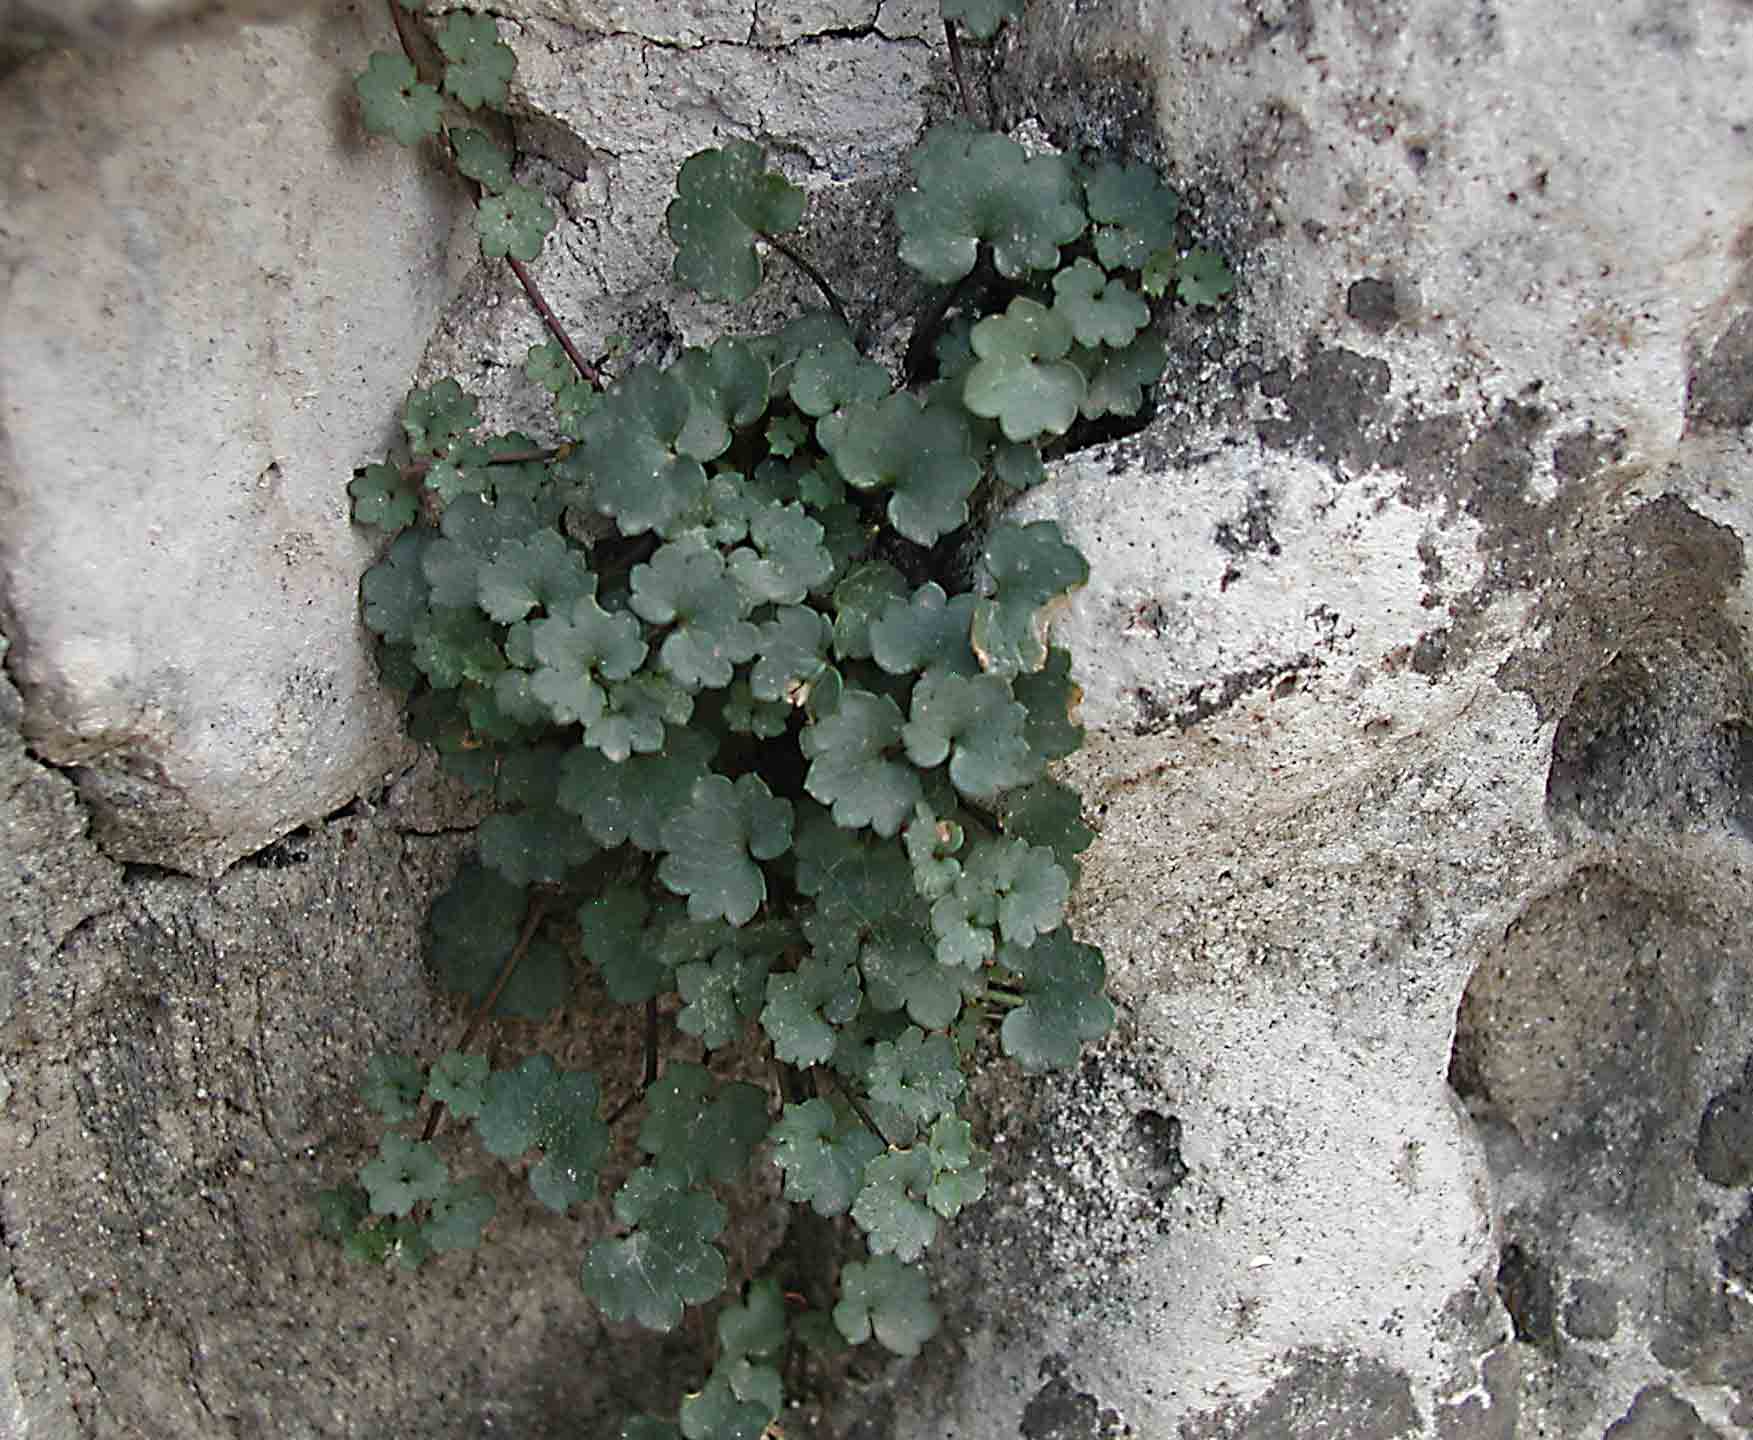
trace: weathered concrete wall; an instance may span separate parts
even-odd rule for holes
[[[1222,315],[1184,318],[1156,421],[1131,439],[1070,456],[1026,509],[1057,516],[1090,557],[1093,575],[1060,630],[1077,654],[1092,743],[1072,764],[1101,837],[1088,857],[1077,926],[1107,949],[1122,1026],[1072,1077],[985,1082],[996,1181],[938,1261],[946,1330],[919,1360],[862,1377],[816,1434],[902,1440],[1665,1438],[1753,1433],[1753,962],[1746,937],[1753,785],[1746,539],[1753,527],[1753,215],[1747,212],[1753,11],[1738,0],[1447,8],[1426,0],[1242,0],[1208,7],[1039,4],[974,77],[1001,120],[1066,146],[1099,143],[1163,163],[1243,279]],[[32,1416],[29,1434],[366,1435],[584,1432],[697,1357],[688,1345],[632,1351],[620,1388],[550,1388],[602,1334],[571,1279],[580,1233],[553,1224],[455,1263],[458,1286],[367,1282],[301,1241],[300,1187],[339,1173],[364,1134],[350,1086],[381,1038],[431,1035],[416,953],[418,919],[463,821],[410,781],[377,813],[314,825],[287,868],[239,867],[213,886],[121,869],[88,841],[72,790],[15,745],[3,753],[24,820],[7,828],[15,1003],[0,1033],[0,1209],[16,1291],[15,1372],[0,1417]],[[566,216],[537,273],[588,350],[623,332],[643,359],[722,320],[668,290],[660,214],[681,157],[730,136],[764,139],[814,198],[810,244],[880,335],[920,298],[882,256],[897,156],[952,97],[931,6],[501,7],[518,59],[524,169]],[[426,373],[456,370],[509,415],[536,322],[494,271],[478,271],[436,332]],[[355,553],[320,645],[330,664],[364,667],[350,615]],[[384,431],[402,380],[333,399],[369,435]],[[18,649],[28,717],[53,693]],[[168,862],[214,868],[223,848],[167,845]],[[752,323],[807,294],[783,279]],[[326,492],[337,537],[346,457]],[[292,644],[274,627],[271,675]]]

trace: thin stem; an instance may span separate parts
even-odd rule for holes
[[[949,51],[951,67],[959,92],[964,113],[973,124],[978,124],[970,91],[965,78],[961,43],[953,21],[946,18],[944,25]]]
[[[657,999],[653,997],[646,1002],[644,1046],[645,1065],[643,1082],[630,1093],[607,1119],[605,1123],[612,1128],[635,1104],[639,1102],[658,1078],[658,1042],[659,1016]]]
[[[843,305],[823,273],[800,252],[786,242],[776,237],[764,234],[762,238],[778,253],[782,255],[806,274],[822,293],[835,315],[850,333],[853,328]]]
[[[594,388],[600,390],[605,387],[604,377],[598,368],[585,359],[546,300],[524,263],[508,254],[505,259],[546,326],[565,352],[580,376]],[[404,52],[422,80],[431,83],[429,76],[422,71],[422,58],[416,45],[410,21],[397,0],[388,0],[390,14]],[[469,178],[468,183],[478,205],[484,192],[478,183]]]
[[[989,986],[981,995],[982,1000],[1010,1008],[1020,1007],[1028,1002],[1026,997]]]
[[[608,383],[600,369],[585,359],[542,294],[535,280],[524,263],[513,256],[508,255],[504,258],[525,291],[532,304],[581,377],[596,390],[603,390]]]
[[[527,951],[543,916],[545,907],[540,897],[531,900],[522,929],[516,943],[500,969],[493,985],[477,1007],[456,1046],[457,1052],[466,1053]],[[430,1141],[436,1133],[446,1109],[444,1103],[435,1101],[428,1115],[422,1134],[422,1141]]]
[[[865,1126],[886,1146],[890,1143],[885,1133],[877,1124],[858,1097],[843,1078],[836,1072],[830,1069],[826,1072],[845,1097],[855,1113]]]
[[[488,466],[545,462],[561,457],[570,450],[569,444],[555,447],[509,452],[493,456],[484,462]],[[431,460],[410,463],[400,468],[400,477],[406,484],[421,481],[436,462]]]

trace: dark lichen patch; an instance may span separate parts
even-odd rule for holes
[[[1136,1113],[1126,1131],[1125,1150],[1131,1162],[1131,1184],[1160,1202],[1188,1178],[1190,1171],[1181,1154],[1182,1122],[1175,1115],[1166,1115],[1155,1109],[1145,1108]]]
[[[1257,553],[1276,558],[1281,552],[1281,546],[1272,530],[1276,510],[1271,493],[1262,486],[1251,493],[1239,515],[1221,522],[1215,529],[1214,540],[1218,547],[1234,558]]]
[[[1185,731],[1230,709],[1245,696],[1279,682],[1285,675],[1316,665],[1315,656],[1305,652],[1283,661],[1236,671],[1212,681],[1189,687],[1177,694],[1165,696],[1146,686],[1135,687],[1132,696],[1138,713],[1133,727],[1134,735],[1145,736],[1171,730]]]
[[[1181,1425],[1181,1440],[1282,1440],[1293,1435],[1300,1440],[1410,1440],[1424,1431],[1408,1375],[1366,1355],[1311,1348],[1294,1351],[1284,1357],[1289,1368],[1261,1398],[1248,1405],[1233,1404],[1190,1418]]]
[[[1685,412],[1689,430],[1738,429],[1753,423],[1753,310],[1739,315],[1709,349],[1709,353],[1696,360],[1688,377]]]
[[[1512,1321],[1515,1338],[1524,1343],[1549,1346],[1556,1338],[1556,1300],[1552,1271],[1532,1249],[1512,1240],[1502,1248],[1496,1278],[1497,1293]]]
[[[1561,482],[1574,482],[1586,479],[1602,468],[1622,460],[1626,452],[1626,431],[1617,428],[1606,432],[1598,432],[1590,421],[1582,427],[1559,436],[1554,443],[1552,459],[1555,474]]]
[[[1753,1287],[1753,1196],[1750,1197],[1741,1214],[1725,1234],[1719,1238],[1715,1247],[1724,1278],[1746,1288]]]
[[[1067,1377],[1068,1357],[1055,1354],[1044,1358],[1038,1373],[1044,1382],[1027,1403],[1022,1416],[1019,1433],[1022,1440],[1111,1440],[1130,1433],[1112,1409],[1104,1410],[1095,1396],[1074,1386]]]
[[[1714,1094],[1707,1103],[1700,1120],[1693,1160],[1698,1173],[1713,1184],[1729,1187],[1753,1185],[1753,1055],[1748,1055],[1741,1078]]]
[[[1552,582],[1545,586],[1527,628],[1544,640],[1512,656],[1498,671],[1498,684],[1529,695],[1543,723],[1566,712],[1585,680],[1623,654],[1656,651],[1671,643],[1687,653],[1733,655],[1742,643],[1725,610],[1729,594],[1739,581],[1743,565],[1742,543],[1732,530],[1707,519],[1674,496],[1665,496],[1640,507],[1626,519],[1595,526],[1579,522],[1569,525],[1565,546],[1548,567]]]
[[[1565,1333],[1576,1339],[1588,1341],[1611,1340],[1619,1331],[1619,1313],[1616,1295],[1610,1286],[1587,1277],[1577,1277],[1571,1284],[1570,1295],[1563,1311],[1563,1326]]]
[[[1395,286],[1391,281],[1372,277],[1366,277],[1353,283],[1347,290],[1346,309],[1347,316],[1372,333],[1380,335],[1390,330],[1399,318]]]
[[[1602,1440],[1724,1440],[1719,1432],[1705,1423],[1692,1405],[1663,1385],[1649,1385],[1639,1391],[1626,1413],[1607,1428]]]
[[[1301,450],[1326,463],[1360,474],[1379,458],[1392,372],[1385,361],[1344,348],[1312,346],[1301,371],[1292,371],[1286,361],[1261,379],[1260,394],[1278,402],[1279,414],[1260,419],[1257,428],[1261,441],[1272,448]]]

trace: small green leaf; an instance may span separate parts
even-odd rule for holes
[[[432,1066],[429,1087],[433,1099],[444,1105],[458,1118],[471,1119],[480,1113],[489,1067],[485,1056],[447,1052]]]
[[[774,1055],[783,1063],[803,1067],[824,1063],[834,1051],[834,1026],[843,1024],[856,1014],[862,997],[858,974],[851,966],[830,963],[812,955],[805,958],[794,973],[769,975],[767,986],[767,1001],[759,1020],[773,1043]]]
[[[887,370],[864,357],[845,335],[837,334],[798,355],[789,373],[789,395],[795,405],[806,415],[817,419],[858,404],[873,404],[883,399],[893,388]]]
[[[871,658],[870,630],[892,600],[905,600],[907,593],[906,582],[897,569],[885,561],[871,561],[852,571],[834,590],[834,652],[841,659]]]
[[[554,214],[545,197],[530,187],[514,183],[499,194],[484,196],[477,206],[477,227],[483,254],[489,258],[511,257],[526,262],[535,260],[541,253],[546,236],[556,223]]]
[[[949,760],[950,778],[959,792],[975,800],[989,799],[1004,789],[1029,782],[1041,771],[1041,760],[1030,754],[1023,729],[1028,712],[1012,698],[1007,682],[994,675],[971,677],[945,673],[927,674],[913,689],[910,720],[902,732],[909,759],[926,769]]]
[[[454,378],[447,377],[428,387],[412,391],[405,402],[403,425],[411,450],[416,456],[441,455],[458,439],[479,424],[478,400],[464,392]]]
[[[691,156],[682,166],[677,183],[678,194],[667,210],[666,224],[678,252],[673,266],[676,281],[708,298],[736,301],[747,299],[761,283],[762,267],[754,246],[758,237],[782,234],[795,228],[803,216],[805,194],[776,173],[765,170],[765,150],[749,142],[735,142],[720,149],[709,149]]]
[[[378,1158],[361,1168],[360,1179],[370,1196],[373,1214],[405,1217],[421,1201],[431,1200],[443,1193],[449,1182],[447,1169],[430,1144],[413,1142],[391,1131],[382,1138]]]
[[[702,1066],[671,1061],[646,1093],[647,1113],[638,1137],[641,1147],[690,1185],[709,1180],[728,1182],[740,1176],[769,1127],[765,1093],[753,1085],[737,1082],[718,1087]]]
[[[725,581],[726,563],[719,551],[694,538],[664,543],[648,562],[633,567],[631,609],[653,625],[674,625],[658,652],[661,666],[678,684],[687,689],[722,688],[731,682],[735,665],[750,660],[759,648],[759,631],[744,618],[750,606],[737,587]]]
[[[750,1357],[765,1357],[775,1354],[785,1342],[786,1334],[785,1302],[777,1279],[770,1276],[750,1283],[745,1302],[728,1302],[720,1311],[716,1326],[722,1361]]]
[[[841,1272],[841,1299],[833,1311],[834,1323],[845,1338],[856,1345],[873,1337],[893,1354],[911,1359],[939,1328],[939,1315],[930,1300],[929,1280],[923,1270],[900,1263],[892,1257],[880,1255],[867,1262],[851,1262]]]
[[[344,1243],[358,1231],[371,1214],[369,1194],[362,1186],[350,1181],[320,1192],[315,1197],[319,1234],[338,1243]]]
[[[435,1251],[448,1251],[479,1248],[483,1229],[496,1212],[496,1202],[476,1180],[450,1185],[433,1200],[428,1220],[421,1228],[421,1239]]]
[[[587,574],[575,578],[582,591],[568,609],[534,622],[529,629],[535,667],[531,680],[531,692],[548,707],[556,724],[591,723],[602,717],[608,705],[607,682],[628,680],[644,661],[648,650],[635,617],[624,612],[607,613],[595,598],[595,577]]]
[[[397,1055],[374,1055],[368,1066],[367,1077],[361,1088],[361,1096],[369,1107],[386,1123],[395,1124],[411,1118],[416,1114],[425,1086],[425,1075],[422,1067],[410,1058]]]
[[[1005,314],[987,317],[974,326],[970,340],[980,360],[965,376],[963,395],[968,409],[976,415],[998,420],[1005,437],[1013,442],[1066,433],[1084,398],[1085,382],[1081,372],[1064,358],[1071,347],[1072,328],[1057,311],[1020,297],[1012,300]]]
[[[729,1045],[742,1034],[745,1022],[759,1012],[772,955],[745,953],[733,947],[724,947],[709,962],[696,960],[676,970],[676,987],[684,1003],[675,1020],[681,1032],[698,1037],[708,1051]]]
[[[746,1400],[738,1397],[725,1371],[729,1368],[722,1360],[701,1391],[684,1395],[680,1409],[681,1433],[685,1440],[762,1440],[771,1421],[777,1416],[782,1397],[778,1373],[769,1367],[752,1367],[745,1364],[740,1368],[770,1380],[757,1398]]]
[[[800,604],[809,592],[826,584],[833,577],[834,561],[823,543],[825,531],[820,523],[806,514],[800,503],[762,508],[751,519],[749,533],[754,548],[742,547],[731,552],[728,570],[749,603]]]
[[[659,868],[659,877],[672,891],[688,896],[690,916],[699,922],[721,917],[738,926],[748,923],[767,896],[766,882],[757,860],[771,860],[791,848],[793,811],[789,800],[774,797],[761,777],[748,773],[734,783],[716,774],[696,783],[689,806],[665,824],[662,837],[666,854]]]
[[[482,1110],[476,1121],[477,1132],[488,1151],[501,1159],[512,1160],[539,1146],[544,1157],[529,1173],[530,1189],[545,1206],[561,1214],[594,1192],[597,1166],[608,1146],[608,1129],[597,1113],[602,1094],[594,1074],[558,1070],[546,1054],[529,1056],[517,1069],[497,1071],[486,1082]]]
[[[695,783],[706,777],[714,746],[713,738],[698,730],[681,730],[670,736],[661,750],[648,755],[634,755],[616,762],[595,748],[577,747],[564,758],[556,794],[557,804],[582,818],[593,839],[607,850],[629,840],[648,853],[662,850],[662,826],[690,803]]]
[[[1022,17],[1021,0],[941,0],[941,14],[945,22],[959,21],[973,38],[984,40],[991,39],[1006,20],[1020,21]]]
[[[403,145],[414,145],[426,136],[438,134],[444,105],[435,87],[418,82],[414,65],[403,55],[377,51],[371,55],[366,72],[355,79],[355,89],[361,101],[363,122],[370,133],[391,136]]]
[[[918,1259],[937,1236],[938,1218],[925,1202],[936,1174],[928,1152],[922,1147],[887,1152],[868,1164],[863,1185],[851,1211],[854,1220],[865,1232],[872,1255],[891,1255],[908,1264]]]
[[[689,348],[669,367],[668,374],[688,388],[692,401],[688,419],[676,442],[678,450],[703,462],[719,458],[730,446],[735,432],[755,424],[766,412],[770,396],[770,374],[766,361],[745,341],[728,337],[717,340],[709,350]]]
[[[986,597],[975,608],[971,634],[973,648],[985,670],[995,675],[1008,676],[1038,671],[1046,664],[1048,652],[1044,607],[1088,581],[1088,565],[1079,551],[1064,540],[1056,522],[1044,520],[1021,525],[1005,521],[992,530],[980,559]]]
[[[1101,269],[1087,260],[1080,259],[1053,277],[1053,312],[1064,319],[1078,345],[1090,348],[1101,346],[1117,349],[1126,347],[1150,322],[1150,307],[1121,280],[1108,278]]]
[[[1063,759],[1080,748],[1084,737],[1083,727],[1074,718],[1083,693],[1070,674],[1070,653],[1061,647],[1049,647],[1046,664],[1037,672],[1016,675],[1012,683],[1014,696],[1029,712],[1024,732],[1031,751],[1049,760]]]
[[[480,184],[490,194],[502,193],[513,185],[510,155],[480,130],[471,128],[452,133],[452,145],[459,171]]]
[[[1110,415],[1135,416],[1143,406],[1144,393],[1161,378],[1167,359],[1166,346],[1160,337],[1146,332],[1122,350],[1073,348],[1069,358],[1086,377],[1086,390],[1080,409],[1086,420]]]
[[[478,864],[464,864],[450,888],[434,904],[429,916],[431,963],[442,986],[477,1002],[485,996],[516,942],[522,926],[527,897],[523,888],[512,884]]]
[[[616,1199],[616,1215],[623,1223],[638,1226],[627,1238],[601,1240],[592,1246],[583,1265],[584,1289],[611,1321],[632,1319],[649,1329],[668,1332],[681,1320],[685,1305],[707,1301],[723,1291],[728,1273],[722,1253],[710,1243],[722,1232],[727,1218],[723,1206],[705,1191],[678,1188],[674,1176],[667,1178],[648,1168],[634,1173]]]
[[[1215,308],[1225,296],[1235,289],[1235,277],[1221,257],[1202,247],[1196,247],[1179,260],[1176,268],[1178,297],[1185,303]]]
[[[515,70],[515,54],[499,39],[496,23],[490,16],[454,12],[436,38],[438,45],[448,61],[444,78],[444,90],[468,109],[475,109],[484,104],[494,108],[503,108],[507,97],[509,81]]]
[[[966,998],[978,992],[978,979],[963,968],[943,965],[938,960],[934,938],[915,924],[882,929],[868,940],[859,954],[859,966],[864,975],[867,998],[872,1009],[884,1012],[903,1009],[915,1024],[927,1030],[945,1030],[955,1022]]]
[[[512,495],[499,502],[490,502],[481,494],[465,494],[446,507],[441,526],[442,534],[423,552],[422,565],[431,589],[431,604],[436,608],[470,609],[478,605],[482,571],[508,549],[531,538],[542,528],[531,502]]]
[[[1154,253],[1173,246],[1180,201],[1174,191],[1164,186],[1156,172],[1148,166],[1135,163],[1122,166],[1110,162],[1102,164],[1085,176],[1084,183],[1090,216],[1097,226],[1095,240],[1098,260],[1106,269],[1142,269]]]
[[[354,477],[348,488],[353,500],[353,518],[358,523],[372,525],[392,534],[415,523],[418,512],[414,494],[402,483],[400,471],[394,466],[380,463],[367,466]]]
[[[868,825],[885,838],[896,834],[923,794],[915,771],[900,759],[903,722],[901,712],[892,699],[859,690],[844,691],[837,709],[801,731],[799,745],[810,766],[804,781],[806,791],[821,803],[832,806],[835,823],[850,829]]]
[[[666,727],[686,726],[694,710],[691,694],[667,676],[643,672],[608,687],[608,712],[587,723],[584,743],[601,751],[611,761],[624,761],[633,753],[650,754],[675,746],[675,736],[666,733]]]
[[[530,611],[540,606],[549,616],[567,613],[581,597],[594,594],[595,581],[581,553],[569,546],[555,529],[540,529],[527,540],[517,540],[499,548],[477,575],[477,602],[496,623],[509,624],[526,617]]]
[[[599,851],[577,819],[548,804],[513,812],[502,811],[486,818],[477,830],[478,852],[483,863],[517,885],[564,883],[568,871],[593,859]],[[559,975],[557,988],[544,1012],[563,1002],[570,983],[567,976]]]
[[[1012,796],[1005,819],[1005,833],[1035,846],[1049,848],[1062,868],[1075,880],[1078,869],[1077,857],[1093,843],[1094,832],[1081,822],[1081,797],[1077,792],[1048,777]]]
[[[964,832],[960,825],[948,820],[939,820],[923,802],[916,810],[914,819],[908,824],[905,834],[905,847],[913,869],[915,889],[925,900],[936,900],[951,890],[962,872],[960,862],[952,858],[963,846]]]
[[[651,908],[641,892],[622,886],[582,903],[577,912],[584,954],[600,972],[611,999],[621,1004],[640,1004],[672,988],[671,966],[652,942],[654,937],[645,927]]]
[[[926,1197],[930,1207],[944,1219],[953,1219],[964,1208],[980,1199],[987,1189],[987,1155],[972,1145],[972,1128],[967,1122],[954,1115],[944,1115],[932,1125],[927,1142],[936,1175]]]
[[[875,404],[860,404],[820,419],[816,434],[847,483],[859,489],[890,488],[889,520],[904,537],[928,546],[968,521],[967,501],[980,480],[980,466],[971,453],[971,439],[965,414],[943,407],[926,407],[910,393],[898,392]]]
[[[889,1106],[917,1124],[926,1124],[949,1112],[966,1086],[951,1040],[937,1033],[928,1037],[916,1027],[909,1027],[894,1041],[875,1045],[866,1081],[872,1101]]]
[[[1105,966],[1099,949],[1073,941],[1063,928],[1025,949],[1007,945],[999,952],[998,963],[1020,975],[1025,1004],[1006,1015],[1000,1033],[1003,1050],[1031,1073],[1074,1068],[1084,1043],[1104,1036],[1114,1022],[1114,1008],[1104,995]]]
[[[796,704],[802,687],[806,687],[827,667],[826,652],[831,632],[827,620],[813,609],[803,606],[784,606],[760,628],[759,657],[749,677],[749,689],[755,700]]]
[[[766,431],[766,439],[771,452],[782,457],[790,457],[809,440],[809,431],[796,415],[784,415],[770,422]]]
[[[981,243],[990,244],[998,273],[1012,279],[1059,266],[1059,247],[1076,240],[1085,228],[1084,210],[1070,166],[1060,155],[1031,156],[1007,137],[953,126],[934,128],[912,155],[915,188],[896,199],[895,213],[902,232],[901,259],[935,284],[953,284],[974,269]]]
[[[768,1136],[775,1146],[774,1160],[785,1174],[785,1198],[796,1203],[809,1203],[819,1216],[830,1217],[846,1213],[862,1186],[865,1167],[887,1148],[847,1107],[841,1114],[826,1100],[818,1098],[787,1106]]]
[[[1011,489],[1020,491],[1032,488],[1045,480],[1046,473],[1037,443],[1001,441],[995,448],[993,466],[995,475]],[[1072,359],[1076,363],[1075,347]]]
[[[551,339],[529,348],[524,369],[525,376],[557,397],[578,379],[577,373],[563,347]]]
[[[976,598],[970,594],[950,599],[934,581],[915,589],[909,600],[891,600],[869,630],[870,652],[879,667],[893,675],[906,675],[927,671],[972,675],[979,673],[979,663],[969,643]]]

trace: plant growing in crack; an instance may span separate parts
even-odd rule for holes
[[[1046,616],[1088,573],[1054,523],[999,521],[975,539],[971,519],[1044,478],[1042,451],[1081,421],[1136,414],[1166,361],[1155,323],[1173,300],[1214,305],[1232,282],[1214,255],[1177,249],[1178,200],[1149,168],[1039,154],[962,121],[935,126],[912,155],[913,184],[896,202],[903,260],[940,291],[918,321],[904,384],[859,352],[846,306],[796,242],[807,199],[749,141],[688,159],[666,217],[677,282],[713,300],[744,301],[761,286],[768,252],[803,270],[827,303],[770,334],[734,337],[611,377],[576,346],[529,272],[556,217],[474,113],[505,106],[515,62],[489,18],[454,12],[437,29],[434,71],[406,10],[390,6],[405,53],[375,55],[356,85],[368,129],[411,145],[436,136],[476,191],[482,253],[507,262],[549,331],[524,368],[552,400],[552,438],[483,433],[477,403],[451,378],[411,393],[403,413],[408,459],[365,467],[351,482],[355,518],[392,538],[361,587],[387,682],[408,692],[411,732],[500,807],[479,829],[478,854],[432,909],[430,961],[438,981],[474,1007],[457,1046],[434,1060],[377,1056],[363,1094],[390,1129],[358,1177],[319,1196],[320,1227],[359,1260],[415,1267],[435,1253],[478,1245],[497,1205],[480,1180],[453,1178],[447,1114],[561,1214],[596,1197],[616,1126],[637,1110],[643,1160],[614,1192],[615,1229],[584,1248],[581,1284],[607,1318],[664,1330],[721,1296],[709,1369],[672,1418],[633,1417],[625,1439],[754,1440],[776,1423],[798,1350],[875,1343],[912,1356],[939,1324],[922,1258],[944,1223],[985,1193],[987,1160],[964,1113],[970,1069],[995,1048],[1030,1073],[1066,1068],[1113,1022],[1101,953],[1069,936],[1065,909],[1090,840],[1077,796],[1046,772],[1081,743],[1069,654],[1049,642]],[[728,1219],[720,1194],[762,1156],[778,1168],[786,1198],[851,1227],[865,1253],[802,1294],[783,1292],[776,1273],[737,1275],[718,1243]],[[493,1064],[476,1048],[489,1017],[544,1019],[572,1004],[582,961],[611,1001],[643,1011],[644,1070],[635,1084],[562,1069],[545,1053]],[[1006,0],[944,0],[956,84],[971,115],[957,27],[983,40],[1016,14]],[[979,551],[971,585],[953,583],[969,547]]]

